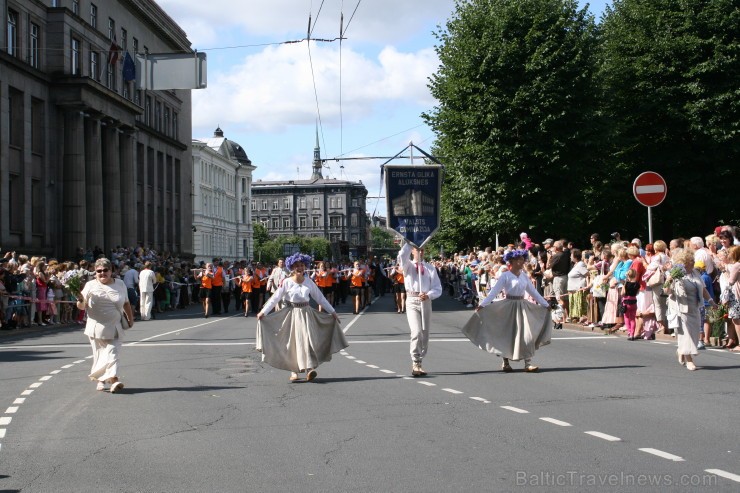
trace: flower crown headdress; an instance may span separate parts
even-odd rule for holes
[[[514,259],[519,258],[527,259],[529,256],[529,251],[522,249],[513,250],[508,252],[504,254],[503,258],[504,262],[509,262]]]
[[[307,267],[311,266],[312,262],[312,258],[308,255],[297,252],[289,257],[285,260],[285,264],[288,270],[293,270],[293,265],[298,262],[301,262]]]

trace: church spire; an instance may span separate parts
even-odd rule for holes
[[[316,141],[314,150],[313,165],[313,171],[312,175],[311,180],[323,179],[322,170],[322,164],[320,156],[319,136],[318,131],[318,124],[316,124]]]

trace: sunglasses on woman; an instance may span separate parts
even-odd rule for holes
[[[104,269],[97,269],[96,272],[97,273],[99,274],[109,272],[110,269],[106,268]]]

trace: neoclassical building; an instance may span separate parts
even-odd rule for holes
[[[253,234],[251,218],[248,209],[251,199],[252,173],[255,169],[242,146],[235,142],[224,137],[223,131],[218,127],[212,138],[192,140],[193,168],[193,219],[192,226],[193,250],[196,261],[208,261],[216,257],[228,260],[251,259],[253,252]]]
[[[367,254],[369,223],[365,210],[368,191],[363,183],[323,178],[319,144],[317,135],[311,178],[307,180],[269,181],[256,180],[252,187],[251,209],[252,223],[259,222],[265,226],[271,236],[301,236],[324,237],[331,242],[335,257],[346,256],[363,256]]]
[[[160,250],[192,255],[191,146],[191,95],[189,90],[141,91],[122,77],[122,61],[128,53],[193,53],[185,32],[152,0],[0,0],[4,18],[0,56],[0,238],[2,249],[65,258],[74,258],[77,248],[99,246],[105,249],[142,243]],[[115,41],[121,51],[112,50]]]

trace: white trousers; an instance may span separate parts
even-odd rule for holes
[[[93,359],[91,372],[89,375],[90,379],[104,382],[109,379],[118,376],[118,358],[122,344],[119,338],[110,340],[106,339],[96,339],[90,336],[90,342],[92,347]]]
[[[415,297],[409,296],[406,301],[406,310],[407,318],[410,329],[410,352],[412,361],[420,363],[427,352],[431,323],[432,307],[432,300],[421,301],[419,297]]]
[[[140,299],[140,312],[142,320],[150,320],[153,306],[154,302],[154,292],[142,292]]]

